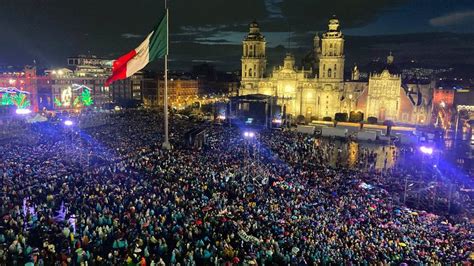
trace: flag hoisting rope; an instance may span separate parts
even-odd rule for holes
[[[106,81],[105,85],[108,86],[115,81],[125,79],[131,76],[142,69],[150,62],[159,58],[164,58],[165,67],[164,80],[165,85],[164,92],[164,140],[162,147],[166,149],[170,149],[168,129],[168,69],[169,37],[169,24],[168,26],[169,14],[167,4],[167,0],[165,0],[165,14],[158,24],[147,36],[145,40],[135,49],[123,55],[113,62],[112,70],[112,74]]]
[[[164,79],[165,83],[164,94],[164,141],[161,147],[168,150],[172,148],[171,147],[169,140],[168,119],[168,64],[169,42],[169,22],[168,24],[169,14],[167,4],[167,0],[164,1],[165,6],[167,22],[166,25],[166,36],[167,34],[166,40],[167,44],[166,42],[165,64],[165,74]]]

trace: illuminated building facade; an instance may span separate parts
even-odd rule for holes
[[[94,56],[79,56],[75,57],[69,57],[67,60],[69,68],[63,68],[45,71],[45,74],[51,79],[52,85],[52,93],[54,101],[54,109],[66,109],[81,108],[85,105],[75,99],[82,99],[82,95],[85,89],[89,91],[93,102],[93,106],[99,107],[110,104],[117,104],[133,102],[143,102],[143,95],[144,73],[140,72],[127,79],[116,81],[110,87],[105,85],[105,81],[111,74],[112,60],[105,59]]]
[[[320,37],[315,36],[315,59],[318,63],[318,69],[298,69],[295,64],[295,59],[293,55],[287,54],[284,60],[283,65],[273,69],[269,77],[263,77],[266,67],[265,44],[265,38],[260,32],[259,25],[255,22],[251,23],[249,33],[243,42],[242,75],[240,95],[259,94],[277,96],[277,104],[282,106],[286,113],[293,115],[302,115],[308,118],[314,118],[333,117],[341,108],[341,98],[343,94],[344,52],[344,38],[340,28],[339,19],[333,18],[329,22],[328,31]]]
[[[243,42],[243,55],[241,61],[242,72],[239,95],[263,94],[276,97],[278,105],[287,113],[294,117],[303,116],[308,120],[329,118],[334,119],[336,113],[362,112],[365,118],[371,116],[376,118],[380,121],[389,120],[411,124],[429,124],[430,109],[432,92],[428,89],[422,89],[417,86],[412,91],[413,84],[402,84],[400,73],[394,73],[391,69],[394,59],[391,53],[387,60],[387,67],[371,74],[368,81],[360,81],[361,74],[356,65],[352,70],[351,80],[344,81],[345,56],[344,49],[344,36],[340,28],[339,20],[334,17],[329,20],[328,30],[320,36],[316,34],[314,41],[312,67],[308,69],[296,67],[294,55],[287,54],[282,65],[274,68],[269,75],[265,75],[266,71],[265,37],[261,33],[257,22],[251,22],[249,32]]]
[[[196,79],[169,79],[168,82],[168,102],[170,107],[180,109],[192,104],[198,100],[198,94],[200,86],[200,81]],[[158,82],[158,102],[160,106],[163,106],[164,98],[164,90],[165,84],[164,80],[159,79]]]
[[[62,69],[48,70],[44,73],[51,79],[52,87],[52,94],[54,105],[54,109],[66,109],[83,108],[84,104],[75,99],[81,99],[84,90],[89,90],[91,97],[92,97],[94,106],[101,106],[112,101],[112,95],[109,87],[104,86],[105,80],[107,78],[105,75],[97,76],[80,76],[75,72],[66,68],[62,68]]]
[[[474,118],[474,89],[469,87],[464,87],[456,89],[454,99],[455,113],[456,113],[455,117],[454,126],[456,133],[466,133],[471,134],[471,140],[474,145],[474,122],[473,124]]]
[[[51,80],[47,77],[37,75],[35,67],[26,66],[23,71],[19,72],[10,72],[0,73],[0,88],[15,88],[19,91],[24,91],[25,98],[22,102],[29,106],[24,106],[32,111],[36,112],[40,110],[40,104],[46,104],[42,101],[48,102],[52,101],[51,97],[40,97],[37,91],[50,91],[51,87]],[[0,97],[7,97],[3,93]],[[20,103],[16,103],[16,105]]]
[[[384,69],[381,73],[375,73],[370,76],[368,88],[366,114],[369,117],[375,117],[380,121],[390,120],[394,121],[398,120],[399,111],[400,111],[401,76],[396,74],[392,74],[388,69]],[[388,57],[387,64],[393,64],[393,56]]]

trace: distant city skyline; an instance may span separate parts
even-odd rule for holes
[[[248,23],[255,19],[259,22],[268,42],[268,47],[273,48],[280,46],[305,49],[309,47],[314,34],[325,30],[328,19],[334,14],[340,19],[344,35],[355,36],[390,35],[435,32],[474,33],[474,2],[467,0],[412,0],[358,1],[346,0],[324,1],[298,0],[231,0],[227,1],[215,0],[193,1],[176,0],[169,1],[171,16],[170,24],[171,30],[171,60],[181,67],[207,61],[228,69],[235,68],[234,64],[229,64],[229,57],[236,58],[242,39],[248,30]],[[126,0],[100,1],[86,0],[73,4],[66,1],[52,0],[26,1],[4,0],[0,12],[0,25],[3,37],[0,43],[0,63],[18,65],[32,63],[35,59],[41,66],[52,67],[65,65],[66,57],[79,54],[94,54],[112,59],[136,46],[163,13],[163,1],[143,0],[133,6]],[[410,41],[421,42],[415,34]],[[467,53],[474,53],[473,48]],[[373,57],[382,56],[375,53]],[[454,61],[452,63],[467,63]]]

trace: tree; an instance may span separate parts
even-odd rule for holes
[[[27,96],[23,93],[18,93],[13,96],[13,102],[15,106],[20,109],[24,109],[30,106],[31,104],[29,100],[27,100]]]
[[[368,117],[367,122],[370,124],[376,124],[378,123],[378,119],[375,117]]]
[[[86,89],[84,89],[81,94],[81,99],[84,106],[89,106],[93,104],[94,103],[90,93],[90,90]]]
[[[358,123],[362,121],[363,121],[364,117],[364,114],[363,113],[359,111],[357,112],[352,111],[350,112],[349,121],[351,122]]]
[[[186,116],[190,116],[193,112],[193,107],[191,106],[186,106],[183,110],[179,111],[179,113]]]
[[[335,116],[335,121],[340,122],[347,122],[348,118],[348,114],[346,113],[336,113]]]
[[[79,97],[76,97],[73,102],[73,107],[78,107],[80,102],[80,101]]]
[[[11,97],[9,93],[4,93],[2,94],[1,105],[13,105],[12,97]]]
[[[304,124],[305,122],[305,117],[302,115],[298,115],[296,119],[296,123],[299,124]]]
[[[54,103],[57,107],[61,107],[62,106],[62,102],[56,97],[54,99]]]
[[[212,114],[214,109],[214,107],[212,103],[208,104],[205,104],[201,105],[201,111],[206,114]]]

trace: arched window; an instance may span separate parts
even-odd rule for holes
[[[330,78],[332,74],[332,70],[330,69],[328,69],[328,77]]]
[[[252,68],[250,68],[248,72],[248,76],[251,77],[252,77]]]

